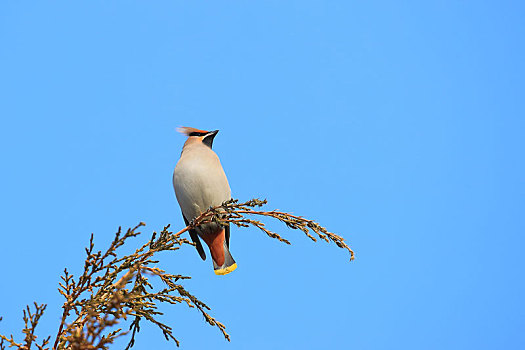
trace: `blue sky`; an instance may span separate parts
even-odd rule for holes
[[[342,234],[357,254],[351,264],[346,253],[333,245],[311,242],[301,234],[278,225],[270,225],[292,241],[292,247],[273,241],[254,229],[232,229],[231,251],[240,268],[224,278],[214,276],[210,260],[203,262],[192,248],[161,256],[161,267],[194,277],[184,285],[212,307],[212,314],[225,324],[233,340],[228,343],[194,311],[181,306],[165,308],[164,321],[172,325],[184,349],[321,349],[523,349],[525,345],[525,292],[523,252],[525,226],[524,117],[524,6],[518,1],[361,2],[359,1],[154,1],[1,2],[0,7],[0,101],[2,163],[0,209],[2,225],[0,300],[0,334],[21,330],[21,308],[35,300],[49,305],[39,334],[55,334],[62,300],[56,289],[63,267],[79,272],[90,233],[94,232],[99,248],[105,248],[119,225],[127,227],[145,220],[148,233],[169,223],[182,229],[183,223],[170,180],[185,138],[174,131],[179,125],[221,130],[214,143],[230,181],[233,195],[239,199],[268,198],[270,206],[315,219],[332,231]],[[172,348],[155,328],[143,327],[135,349]]]

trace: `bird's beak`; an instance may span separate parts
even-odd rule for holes
[[[209,135],[215,137],[216,135],[219,131],[220,130],[213,130],[215,131],[211,131],[207,134]]]

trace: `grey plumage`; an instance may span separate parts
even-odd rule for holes
[[[180,159],[175,168],[173,176],[173,183],[176,195],[186,224],[206,210],[211,206],[219,205],[231,198],[231,193],[227,178],[217,155],[211,148],[214,137],[218,131],[210,132],[189,128],[182,129],[189,137],[184,146]],[[231,266],[235,265],[225,273],[231,272],[236,266],[229,252],[229,226],[225,228],[223,239],[224,248],[219,247],[219,242],[211,243],[220,232],[224,229],[215,223],[207,223],[190,231],[190,236],[195,244],[200,256],[204,260],[206,255],[199,239],[200,236],[208,245],[213,255],[224,253],[224,263],[219,266],[214,259],[214,267],[217,273]]]

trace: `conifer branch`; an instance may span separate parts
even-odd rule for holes
[[[350,260],[354,260],[354,253],[341,236],[331,232],[312,220],[276,210],[266,211],[258,210],[268,201],[256,199],[241,203],[233,199],[209,209],[191,221],[188,226],[175,233],[171,232],[168,225],[158,234],[154,231],[151,238],[131,254],[121,255],[118,249],[142,233],[138,230],[146,224],[142,222],[124,232],[119,228],[108,249],[103,252],[94,250],[94,237],[92,233],[88,246],[85,250],[86,256],[81,274],[76,278],[65,268],[58,290],[65,300],[62,307],[63,311],[53,345],[52,349],[77,349],[81,350],[106,349],[118,338],[130,334],[127,350],[133,347],[142,322],[147,321],[159,328],[166,340],[172,341],[179,347],[179,340],[174,336],[172,327],[157,318],[163,314],[158,308],[161,304],[183,304],[200,312],[207,323],[218,328],[226,340],[231,340],[225,326],[214,318],[207,312],[211,309],[195,296],[186,290],[179,282],[191,278],[187,276],[168,273],[157,266],[156,254],[165,251],[175,251],[186,245],[196,245],[180,235],[189,230],[210,222],[215,222],[223,226],[231,224],[241,227],[254,226],[269,236],[287,244],[291,244],[289,240],[266,228],[265,223],[253,217],[267,217],[279,220],[292,229],[300,230],[309,238],[315,242],[318,238],[327,242],[332,242],[349,252]],[[17,343],[13,336],[0,335],[0,350],[4,350],[6,344],[10,347],[27,350],[34,346],[40,350],[49,349],[50,336],[38,344],[35,329],[47,306],[34,303],[34,312],[28,307],[23,312],[24,328],[22,332],[25,336],[23,342]],[[124,322],[129,322],[128,331],[117,327]]]

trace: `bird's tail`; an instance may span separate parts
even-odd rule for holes
[[[237,264],[231,255],[229,251],[228,244],[225,233],[226,233],[225,228],[220,229],[215,231],[215,232],[204,234],[201,236],[205,242],[209,247],[213,262],[214,270],[215,274],[220,275],[224,275],[229,273],[233,271],[237,268]]]
[[[216,263],[215,259],[213,259],[214,271],[216,275],[224,275],[229,273],[233,271],[237,268],[237,265],[230,252],[227,245],[226,241],[225,240],[223,244],[224,254],[224,263],[220,266]]]

